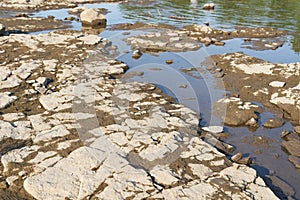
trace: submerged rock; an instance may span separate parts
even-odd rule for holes
[[[280,118],[271,118],[273,119],[269,119],[262,125],[266,128],[277,128],[282,126],[285,122],[285,120]]]
[[[289,160],[295,167],[300,169],[300,157],[291,155],[288,157]]]
[[[294,133],[292,133],[290,134],[285,137],[287,140],[288,141],[283,141],[282,144],[282,148],[283,148],[290,154],[294,156],[300,157],[300,136]]]

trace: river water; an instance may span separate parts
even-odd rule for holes
[[[106,14],[109,28],[112,24],[142,22],[149,23],[163,23],[172,25],[180,28],[186,25],[194,23],[199,24],[209,22],[211,27],[227,30],[233,30],[235,26],[246,26],[250,27],[267,26],[290,31],[289,36],[282,38],[285,42],[283,46],[276,50],[261,51],[243,48],[241,39],[234,39],[226,41],[225,47],[216,46],[202,47],[198,52],[188,52],[184,54],[163,53],[155,55],[146,54],[138,60],[133,60],[130,55],[122,54],[118,58],[130,66],[131,70],[148,63],[155,63],[159,66],[163,65],[165,60],[170,58],[176,62],[170,66],[179,71],[182,66],[188,68],[197,65],[207,56],[215,54],[235,52],[242,52],[248,55],[272,62],[281,63],[300,62],[300,0],[294,0],[283,1],[277,0],[232,0],[228,1],[220,0],[214,0],[215,6],[215,10],[211,11],[204,11],[201,8],[205,1],[172,0],[154,1],[156,0],[136,1],[128,3],[120,3],[87,4],[79,6],[107,8],[110,13]],[[300,199],[300,174],[287,159],[288,155],[281,150],[281,142],[280,133],[284,130],[291,130],[292,126],[287,122],[283,127],[272,129],[268,129],[260,128],[253,132],[244,127],[235,128],[231,127],[224,127],[232,136],[225,141],[234,145],[238,150],[248,154],[256,159],[256,164],[252,166],[259,171],[257,172],[262,176],[270,174],[274,174],[287,183],[296,191],[295,198]],[[193,87],[194,91],[190,95],[184,94],[175,94],[171,92],[165,87],[161,87],[167,94],[175,97],[180,100],[180,97],[184,96],[180,102],[201,113],[203,118],[202,125],[207,125],[211,118],[209,106],[214,100],[207,91],[211,88],[215,91],[214,83],[206,80],[183,75]],[[112,40],[113,44],[119,47],[120,52],[131,49],[122,41],[122,32],[118,31],[110,31],[106,30],[99,35],[106,37]],[[66,8],[57,10],[41,11],[33,14],[33,16],[45,16],[52,15],[59,19],[63,19],[69,16]],[[262,137],[266,138],[270,141],[268,147],[263,147],[251,146],[246,140],[250,137]],[[151,82],[150,77],[162,77],[166,82],[172,81],[172,77],[168,76],[164,76],[164,70],[154,70],[153,72],[146,74],[144,79],[138,80]],[[265,112],[259,117],[261,122],[274,115],[273,113]],[[79,22],[72,22],[74,30],[80,30],[81,26]],[[215,99],[221,96],[227,91],[218,91]],[[183,20],[170,19],[171,16],[181,17]],[[188,63],[183,59],[177,59],[181,57],[187,58]],[[5,12],[2,16],[9,16],[9,13]],[[277,160],[273,155],[278,155]],[[262,153],[256,153],[260,149]],[[210,98],[210,102],[206,101]]]

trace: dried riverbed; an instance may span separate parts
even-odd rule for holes
[[[69,28],[70,22],[53,19],[53,17],[41,18],[20,16],[4,19],[0,22],[6,25],[6,29],[0,37],[1,48],[0,67],[1,72],[0,93],[1,118],[0,122],[1,142],[1,187],[0,198],[5,199],[121,199],[163,198],[167,199],[216,198],[277,199],[273,192],[280,198],[298,197],[297,179],[299,180],[299,133],[299,92],[300,63],[275,64],[240,53],[220,54],[190,67],[178,66],[176,58],[161,60],[168,66],[177,67],[187,78],[204,71],[214,80],[223,83],[228,96],[210,104],[215,115],[221,114],[226,126],[224,131],[222,127],[198,127],[210,125],[203,122],[208,118],[201,119],[198,113],[180,104],[173,98],[163,93],[164,89],[150,83],[127,82],[131,77],[147,77],[147,70],[159,73],[164,71],[158,65],[139,71],[131,70],[125,74],[135,61],[131,58],[132,52],[125,50],[108,40],[86,32],[66,30],[52,31],[48,33],[32,35],[28,32]],[[273,51],[283,45],[282,37],[289,33],[269,28],[248,28],[240,27],[233,31],[217,30],[205,25],[191,25],[181,29],[167,25],[152,25],[141,23],[133,24],[120,24],[109,28],[116,30],[127,29],[120,33],[127,47],[139,51],[139,61],[146,55],[160,56],[160,52],[199,51],[205,45],[223,47],[230,38],[243,38],[250,47],[261,51],[266,49]],[[235,153],[232,141],[238,137],[234,134],[245,127],[252,131],[266,129],[277,134],[273,137],[248,133],[241,139],[248,147],[236,145]],[[288,166],[289,174],[276,166],[273,172],[261,173],[261,167],[272,168],[260,160],[271,160],[264,152],[272,151],[272,145],[277,147],[273,158]],[[12,4],[8,1],[1,4],[2,8],[35,9],[50,9],[57,8],[57,2],[48,1],[41,4]],[[129,66],[115,59],[117,52],[127,54],[127,59],[118,59],[128,62]],[[182,90],[189,90],[190,86],[179,82],[176,87]],[[238,150],[243,152],[242,158],[232,157]],[[75,4],[61,3],[60,7],[75,7]],[[250,160],[247,156],[257,157],[256,164]],[[263,175],[268,186],[257,174]],[[243,164],[252,165],[257,171]],[[288,174],[293,175],[294,183]],[[266,110],[273,115],[266,115]],[[256,154],[249,147],[254,147]]]

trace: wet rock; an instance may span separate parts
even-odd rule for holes
[[[300,119],[300,101],[298,101],[298,100],[300,96],[300,83],[294,87],[286,89],[280,92],[273,93],[271,96],[270,101],[271,103],[276,105],[288,113],[289,113],[290,116],[288,117],[292,119],[292,120],[299,121]]]
[[[285,82],[277,81],[273,81],[268,84],[273,87],[277,87],[281,88],[285,86],[287,84]]]
[[[0,93],[0,109],[7,108],[12,103],[18,99],[16,96],[12,96],[10,92],[3,92],[5,93]]]
[[[283,138],[290,134],[291,132],[287,130],[285,130],[281,132],[281,138]]]
[[[179,88],[185,88],[189,87],[185,84],[181,84],[180,86],[179,84]]]
[[[196,50],[200,48],[200,43],[191,38],[186,35],[188,34],[182,31],[166,30],[162,32],[150,32],[143,34],[130,37],[125,39],[126,42],[131,45],[132,48],[135,49],[137,48],[142,50],[144,52],[160,52],[169,51],[182,52],[190,50]],[[170,43],[170,37],[172,38],[176,38],[180,37],[182,39],[178,40],[174,40]]]
[[[283,125],[285,122],[285,120],[280,118],[273,118],[269,119],[262,125],[266,128],[277,128],[283,126]]]
[[[173,60],[166,60],[166,64],[172,64],[173,62]]]
[[[224,109],[228,108],[227,109],[225,115],[226,116],[221,116],[224,120],[225,124],[232,126],[237,126],[244,125],[249,122],[252,118],[256,119],[258,118],[257,113],[261,112],[262,111],[260,107],[249,102],[244,102],[239,98],[234,97],[230,97],[228,98],[220,99],[214,106],[216,115],[224,114]]]
[[[97,26],[101,25],[102,26],[106,26],[106,18],[103,14],[99,13],[97,9],[86,9],[88,10],[84,10],[80,15],[80,18],[83,26]]]
[[[30,16],[26,13],[19,13],[14,16],[16,17],[22,17],[29,18]]]
[[[300,157],[295,156],[291,155],[288,157],[288,158],[291,163],[297,168],[300,168]]]
[[[283,148],[290,154],[294,156],[300,157],[300,140],[294,139],[290,139],[292,140],[284,141],[282,143],[282,148]]]
[[[255,118],[252,118],[244,124],[247,126],[254,127],[259,127],[259,125],[256,119]]]
[[[284,181],[278,177],[274,175],[266,175],[266,183],[268,183],[273,190],[276,191],[277,195],[279,195],[280,199],[287,198],[287,197],[291,198],[295,193],[294,189]]]
[[[300,126],[295,126],[294,129],[295,132],[299,134],[300,134]]]
[[[237,162],[237,163],[245,165],[250,165],[252,161],[253,160],[249,157],[245,157],[247,158],[243,158],[238,161]]]
[[[4,24],[0,24],[0,36],[4,34],[5,30],[5,28],[6,28]]]
[[[68,11],[69,15],[70,14],[78,15],[87,9],[86,7],[77,7],[73,8],[70,8]]]
[[[47,18],[53,20],[55,19],[55,17],[51,15],[48,15]]]
[[[137,59],[138,59],[142,56],[142,52],[138,49],[136,50],[134,50],[132,54],[132,58]]]
[[[213,10],[215,7],[214,3],[206,3],[208,4],[204,4],[202,7],[203,10]]]
[[[231,157],[231,159],[233,162],[237,162],[242,159],[243,155],[243,154],[239,152],[239,153],[236,154]]]
[[[210,126],[206,127],[202,127],[203,130],[209,132],[217,134],[218,133],[222,133],[223,131],[223,127],[221,126]]]

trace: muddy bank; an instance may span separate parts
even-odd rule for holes
[[[52,19],[51,17],[47,18],[41,18],[29,17],[28,15],[24,14],[24,16],[18,17],[18,16],[11,18],[2,18],[0,19],[1,23],[5,25],[6,27],[6,33],[4,32],[3,34],[17,33],[21,33],[34,32],[48,30],[63,29],[70,28],[71,26],[70,22]]]
[[[275,114],[279,109],[283,116],[283,117],[291,121],[294,125],[299,125],[300,119],[299,89],[300,63],[281,64],[275,64],[271,63],[239,53],[234,53],[232,54],[216,55],[212,57],[217,67],[222,69],[224,76],[223,78],[226,88],[234,94],[238,94],[243,100],[260,102],[267,107],[274,110]]]

